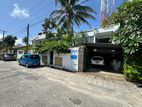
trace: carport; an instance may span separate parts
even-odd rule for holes
[[[117,45],[108,43],[87,43],[86,45],[85,43],[84,58],[84,71],[95,71],[104,70],[110,72],[120,72],[121,70],[121,66],[123,59],[123,54],[121,45]],[[94,56],[102,56],[104,58],[105,64],[104,66],[100,66],[96,65],[95,66],[91,64],[91,58]]]

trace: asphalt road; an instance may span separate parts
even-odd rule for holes
[[[76,91],[75,89],[68,86],[68,82],[67,85],[65,85],[58,81],[44,76],[33,73],[23,72],[23,70],[25,71],[28,69],[17,65],[15,67],[16,62],[6,62],[0,61],[0,107],[134,107],[133,105],[126,103],[125,102],[108,97],[99,95],[98,93],[85,93],[85,91],[78,91],[76,86]],[[84,86],[80,86],[81,89]],[[61,80],[64,81],[64,80],[65,79]],[[34,73],[34,68],[33,71]],[[111,90],[110,93],[111,95]]]

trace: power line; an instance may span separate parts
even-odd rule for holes
[[[39,4],[42,4],[43,3],[43,0],[41,0],[36,5],[31,8],[31,12],[33,10],[34,12],[33,14],[36,14],[37,15],[37,13],[40,13],[38,12],[43,7],[45,8],[45,6],[42,5],[39,5]],[[7,26],[12,25],[14,24],[15,25],[15,22],[12,21],[12,22],[1,27],[1,28],[6,28]],[[23,21],[26,21],[28,19],[16,20],[17,21],[16,23],[23,22]],[[38,10],[38,11],[35,11],[35,10]],[[35,8],[35,7],[37,7]],[[32,16],[34,16],[32,15]],[[41,2],[42,2],[42,3]],[[38,5],[38,6],[37,6]],[[40,8],[39,7],[40,7]]]
[[[36,25],[39,24],[45,20],[41,20],[29,26],[31,27]]]
[[[20,30],[12,34],[12,35],[16,35],[16,34],[22,33],[26,31],[26,28],[23,29],[21,30]],[[32,27],[44,21],[43,19],[31,25],[29,27]],[[79,3],[79,4],[82,4],[90,0],[85,0]],[[44,6],[42,6],[41,8],[38,9],[44,8]],[[40,13],[40,12],[37,12],[37,13]],[[34,8],[36,5],[33,7]],[[47,7],[47,4],[46,4]],[[40,1],[41,2],[41,1]],[[39,7],[39,6],[38,6]],[[38,10],[39,11],[39,10]],[[36,11],[35,11],[36,12]],[[32,16],[33,17],[33,16]],[[41,16],[40,16],[41,17]]]
[[[12,35],[21,34],[19,33],[24,33],[25,32],[27,28],[24,28],[16,32],[11,34]],[[38,21],[28,26],[31,27],[32,27],[38,24],[39,24],[45,20],[42,20]]]
[[[11,34],[9,35],[14,35],[18,34],[22,32],[22,33],[26,31],[26,28],[23,29]]]

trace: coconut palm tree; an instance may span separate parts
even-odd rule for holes
[[[58,24],[56,25],[59,25],[69,33],[73,33],[73,25],[76,24],[79,26],[82,24],[80,23],[84,23],[90,26],[91,26],[89,22],[88,23],[87,19],[90,18],[95,20],[95,17],[91,14],[89,13],[95,13],[96,15],[96,11],[90,7],[89,6],[81,5],[85,2],[83,1],[84,2],[80,2],[80,0],[55,0],[56,3],[60,5],[61,8],[52,12],[51,15],[51,17],[56,19]],[[89,0],[84,0],[87,1]]]
[[[27,44],[28,41],[26,35],[22,40],[24,44]]]

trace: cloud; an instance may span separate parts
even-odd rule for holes
[[[2,41],[3,36],[4,35],[0,34],[0,41]]]
[[[23,40],[22,42],[22,38],[20,38],[16,40],[15,45],[20,45],[18,44],[23,45],[24,45]]]
[[[3,36],[2,33],[1,35],[0,33],[0,40]]]
[[[16,17],[21,18],[28,18],[30,15],[28,9],[22,8],[21,9],[17,3],[16,3],[12,6],[14,6],[14,8],[12,12],[9,14],[14,18],[18,18]]]

